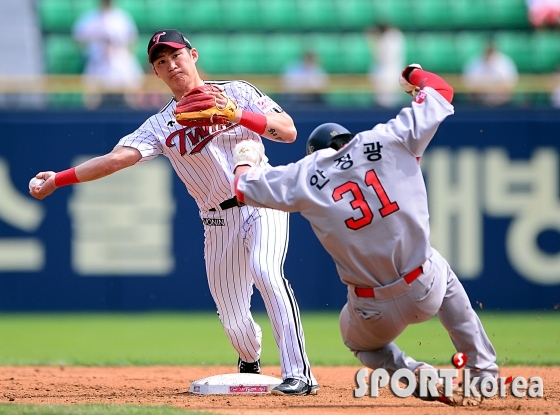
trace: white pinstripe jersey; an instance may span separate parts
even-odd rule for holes
[[[177,103],[173,98],[159,113],[150,117],[134,132],[120,139],[118,146],[127,146],[138,148],[143,158],[138,162],[145,162],[161,154],[168,158],[177,174],[186,186],[189,193],[195,200],[201,211],[207,211],[212,208],[219,210],[220,203],[233,197],[232,184],[234,176],[232,172],[234,167],[232,152],[237,142],[248,139],[262,141],[258,134],[237,124],[225,125],[218,125],[210,127],[185,127],[175,122],[174,111]],[[254,86],[244,81],[206,81],[205,84],[212,84],[223,88],[225,93],[243,109],[256,113],[283,112],[280,106]]]
[[[359,286],[374,287],[388,285],[423,264],[431,255],[427,193],[418,160],[423,154],[442,121],[454,112],[453,106],[431,87],[425,87],[410,108],[404,108],[396,117],[385,124],[378,124],[371,130],[359,133],[344,147],[337,151],[330,148],[319,150],[295,163],[268,169],[251,169],[238,180],[238,188],[244,195],[246,204],[292,212],[299,211],[310,223],[318,238],[334,260],[343,283]]]

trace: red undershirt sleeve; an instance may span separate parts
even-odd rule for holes
[[[234,188],[235,194],[239,202],[243,203],[245,202],[244,195],[238,188],[238,186],[239,176],[235,178],[234,183]]]
[[[420,87],[421,89],[428,86],[434,89],[440,93],[447,101],[451,103],[453,96],[454,92],[452,87],[439,76],[433,73],[419,69],[415,69],[409,76],[409,82],[413,85]]]

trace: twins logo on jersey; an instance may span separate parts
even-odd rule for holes
[[[191,147],[189,154],[194,154],[198,153],[214,138],[219,134],[234,128],[238,125],[232,124],[230,125],[218,125],[194,127],[189,127],[183,128],[174,132],[167,137],[166,142],[166,147],[177,147],[181,155],[187,154],[188,147]]]

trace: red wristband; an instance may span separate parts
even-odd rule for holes
[[[261,114],[254,113],[243,110],[239,124],[259,134],[259,135],[263,135],[266,129],[267,123],[267,119],[265,115]]]
[[[73,184],[80,183],[80,181],[77,177],[75,171],[75,167],[59,172],[55,174],[55,186],[58,187],[69,185]]]

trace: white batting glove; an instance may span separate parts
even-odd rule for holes
[[[418,86],[413,85],[408,82],[408,77],[414,69],[423,69],[419,64],[414,63],[407,66],[402,72],[399,78],[399,83],[404,91],[411,96],[415,97],[420,90]]]
[[[264,154],[264,146],[262,143],[254,141],[249,139],[250,140],[244,140],[236,145],[234,148],[233,153],[234,171],[237,166],[242,165],[248,165],[252,167],[259,166],[263,159],[268,160]]]

